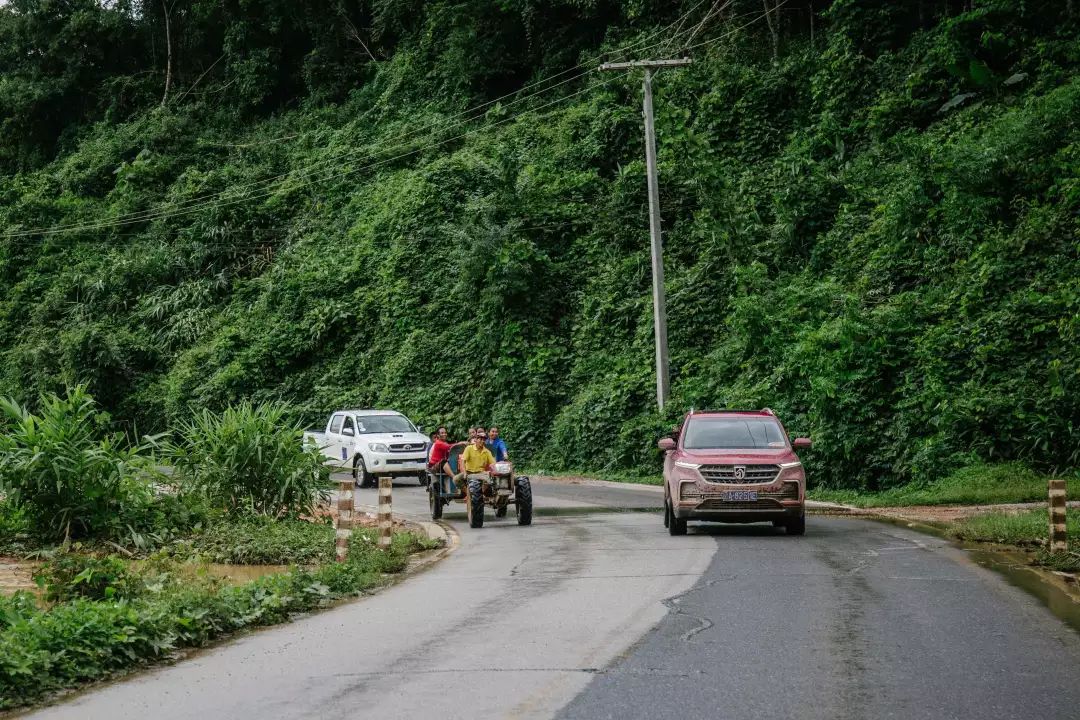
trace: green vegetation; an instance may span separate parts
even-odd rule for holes
[[[331,561],[334,556],[334,530],[330,524],[296,520],[255,517],[216,522],[203,529],[198,529],[189,536],[168,547],[167,552],[179,556],[196,556],[213,563],[247,564],[292,564],[305,565]]]
[[[1044,509],[1014,514],[1008,514],[996,512],[976,516],[959,521],[950,526],[949,531],[952,536],[962,540],[997,543],[1024,546],[1041,546],[1047,543],[1049,531],[1048,512]],[[1067,515],[1067,532],[1071,543],[1080,542],[1080,514],[1070,509]]]
[[[936,481],[972,464],[1020,461],[1040,472],[1067,473],[1080,465],[1080,126],[1080,26],[1074,4],[1055,0],[734,2],[707,19],[708,2],[563,0],[276,0],[256,5],[183,0],[173,7],[171,87],[167,88],[164,11],[151,3],[13,0],[0,9],[0,392],[27,402],[38,393],[82,381],[117,421],[154,433],[188,420],[191,407],[219,410],[242,400],[283,402],[292,418],[314,424],[338,406],[394,406],[423,421],[499,423],[517,460],[555,471],[585,465],[592,472],[656,473],[655,439],[689,406],[771,406],[793,432],[814,436],[810,475],[827,487],[872,490]],[[695,64],[657,77],[656,104],[673,384],[670,412],[656,414],[639,75],[578,74],[605,59],[676,56],[688,45]]]
[[[962,469],[936,482],[916,482],[878,492],[864,492],[823,488],[812,489],[809,496],[814,500],[833,502],[867,508],[921,505],[978,505],[1033,502],[1047,502],[1049,476],[1033,471],[1019,462],[998,465],[974,466]],[[1066,477],[1068,495],[1074,497],[1080,495],[1080,477]]]
[[[0,710],[23,706],[44,699],[50,693],[101,679],[123,671],[168,659],[180,649],[199,647],[235,631],[287,621],[294,614],[326,606],[342,598],[354,596],[385,582],[384,574],[401,572],[407,564],[408,554],[428,544],[408,534],[397,534],[390,552],[375,550],[375,537],[368,530],[354,533],[348,563],[331,563],[312,570],[295,569],[234,587],[185,565],[161,559],[137,567],[114,558],[100,560],[83,558],[54,561],[47,572],[49,596],[61,601],[47,608],[39,607],[27,592],[0,598]]]
[[[81,388],[74,388],[64,397],[49,395],[40,399],[41,415],[33,415],[12,400],[0,398],[0,493],[6,496],[6,501],[36,533],[47,538],[116,537],[145,525],[153,499],[149,478],[152,468],[151,443],[129,444],[122,434],[107,431],[108,415],[99,411],[93,399]]]
[[[253,405],[248,401],[218,413],[206,410],[196,414],[192,420],[180,423],[168,457],[176,471],[175,479],[182,487],[231,514],[243,513],[272,517],[313,515],[317,505],[329,498],[329,472],[317,447],[302,451],[303,428],[285,419],[285,409],[277,404]]]

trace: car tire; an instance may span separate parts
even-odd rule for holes
[[[515,478],[515,505],[518,525],[523,526],[531,525],[533,513],[533,498],[530,479],[524,476]]]
[[[665,528],[670,528],[670,512],[668,500],[667,496],[665,494],[664,502],[663,523]]]
[[[467,513],[470,528],[482,528],[484,523],[484,501],[482,485],[482,481],[478,480],[468,480]]]
[[[687,520],[684,518],[681,519],[675,516],[673,508],[669,500],[666,504],[669,519],[668,530],[670,536],[681,536],[687,534]]]
[[[430,477],[427,471],[422,471],[417,476],[420,487],[427,487],[430,482]]]
[[[353,464],[353,473],[354,485],[359,488],[365,488],[372,487],[374,484],[372,475],[366,471],[366,466],[362,457],[358,455],[355,458]]]
[[[785,522],[785,530],[788,535],[796,535],[800,536],[805,534],[805,514],[801,514],[799,517],[790,519]]]

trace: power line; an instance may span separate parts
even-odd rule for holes
[[[599,53],[595,58],[514,91],[451,116],[447,119],[472,115],[441,129],[446,131],[480,118],[479,111],[516,95],[506,106],[510,106],[548,92],[591,73],[591,69],[527,95],[520,95],[525,91],[545,84],[579,69],[587,67],[603,56],[638,49],[645,50],[640,46],[665,32],[677,23],[673,23],[630,45]],[[178,209],[185,209],[208,200],[222,197],[233,191],[286,181],[291,174],[307,172],[336,161],[364,152],[367,148],[360,148],[326,158],[311,165],[258,181],[252,181],[214,193],[210,193],[184,201]],[[15,237],[40,234],[44,235],[106,227],[110,224],[92,223],[70,223],[65,225],[48,228],[36,228],[6,233],[1,237]],[[121,215],[113,221],[136,220],[150,220],[168,213],[164,207]],[[413,129],[390,139],[389,143],[405,139],[437,126],[437,122],[433,122],[424,127]],[[700,0],[676,22],[680,23],[708,0]],[[293,139],[290,135],[273,140]],[[675,38],[669,38],[666,43]]]
[[[278,182],[279,186],[267,192],[239,197],[227,200],[195,203],[194,199],[174,210],[150,211],[125,215],[106,221],[69,225],[51,228],[38,228],[7,233],[1,237],[11,240],[37,235],[55,236],[61,233],[97,230],[123,226],[186,215],[205,209],[214,209],[231,206],[245,201],[268,197],[279,190],[290,191],[309,186],[315,183],[335,179],[383,165],[408,156],[464,138],[490,128],[496,127],[529,114],[580,95],[593,88],[586,88],[556,100],[518,114],[430,144],[343,172],[316,178],[290,187],[290,183],[298,171],[291,171],[270,179],[233,187],[215,194],[209,194],[206,198],[222,197],[232,190]],[[509,104],[536,97],[559,86],[594,72],[590,70],[531,95],[519,98]],[[691,46],[698,47],[718,41],[760,20],[764,16],[760,15],[753,20],[716,38]],[[333,161],[336,157],[299,170],[307,170]],[[467,120],[442,128],[447,130],[464,125]],[[338,157],[356,154],[360,151],[351,151]],[[690,12],[700,6],[706,0],[701,0]],[[601,54],[602,55],[625,50],[619,49]],[[499,101],[495,100],[476,107],[480,107]],[[605,87],[613,81],[599,83]],[[408,137],[409,132],[398,137]],[[533,85],[541,84],[557,76]],[[405,143],[394,147],[405,147]],[[654,47],[667,43],[657,43]]]

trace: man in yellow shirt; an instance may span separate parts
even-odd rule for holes
[[[471,444],[463,450],[459,460],[461,472],[453,479],[460,488],[469,475],[487,472],[495,463],[494,457],[485,444],[483,435],[478,434],[473,436]]]

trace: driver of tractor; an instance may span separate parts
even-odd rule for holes
[[[494,457],[485,445],[484,435],[477,434],[472,437],[471,444],[465,448],[459,459],[459,466],[461,471],[454,479],[456,484],[472,475],[488,472],[495,463]]]

